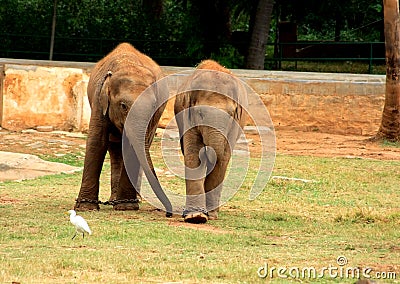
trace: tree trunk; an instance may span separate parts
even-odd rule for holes
[[[163,0],[143,0],[142,3],[142,5],[146,13],[154,19],[160,19],[161,16],[163,12]]]
[[[265,53],[265,49],[268,37],[274,1],[275,0],[259,0],[256,11],[254,17],[254,23],[253,28],[251,32],[251,38],[247,57],[246,62],[246,68],[251,69],[255,69],[260,70],[264,69]]]
[[[398,0],[383,0],[384,8],[384,28],[385,38],[386,60],[386,81],[385,102],[383,112],[381,125],[377,137],[392,140],[400,140],[400,78],[399,80],[400,73],[400,29],[399,8],[399,4]]]
[[[202,38],[204,57],[210,57],[212,53],[218,53],[219,50],[223,43],[228,42],[231,36],[230,8],[227,0],[197,0],[192,2],[193,7],[192,10],[193,16],[199,18],[199,25],[201,29],[200,37]]]

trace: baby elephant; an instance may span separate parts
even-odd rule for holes
[[[81,211],[99,209],[99,180],[105,157],[108,150],[111,163],[111,192],[110,202],[116,210],[135,210],[139,209],[137,194],[140,188],[140,178],[143,170],[147,177],[154,172],[149,151],[158,123],[165,106],[164,97],[168,98],[168,89],[157,89],[153,92],[147,92],[142,96],[145,90],[154,83],[163,77],[161,68],[149,57],[141,53],[131,45],[127,43],[121,43],[111,52],[96,64],[91,73],[87,90],[91,109],[91,113],[82,180],[80,191],[74,208]],[[135,108],[136,120],[132,122],[129,130],[139,137],[144,131],[146,136],[142,146],[145,151],[146,156],[136,149],[130,152],[130,164],[131,168],[129,177],[125,166],[122,148],[123,133],[129,111],[140,95],[141,105]],[[170,206],[163,192],[156,192],[157,196],[164,198],[166,205]],[[157,109],[158,105],[162,106]],[[148,167],[144,166],[148,163]]]
[[[213,60],[205,60],[200,63],[193,74],[189,76],[180,89],[176,98],[174,109],[181,139],[181,149],[184,156],[186,188],[186,202],[183,214],[184,220],[191,223],[205,223],[209,219],[217,219],[223,182],[229,161],[235,144],[241,133],[246,119],[245,110],[247,106],[246,90],[242,82],[229,71]]]

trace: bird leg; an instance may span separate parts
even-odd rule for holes
[[[77,233],[76,231],[74,235],[72,238],[72,240],[76,237]]]

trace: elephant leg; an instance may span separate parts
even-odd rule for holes
[[[205,179],[206,204],[206,207],[209,214],[210,219],[218,219],[218,214],[223,183],[224,178],[229,160],[225,159],[221,161],[220,160],[216,163],[214,168]]]
[[[131,147],[124,151],[125,164],[121,153],[120,166],[121,170],[116,193],[114,203],[113,210],[138,210],[139,206],[137,196],[137,192],[133,184],[137,187],[139,191],[141,180],[141,168],[137,158],[136,154]],[[127,170],[131,171],[129,176]],[[124,166],[127,165],[128,169]]]
[[[217,160],[214,167],[211,171],[208,168],[209,173],[206,178],[205,181],[206,203],[206,207],[209,214],[209,219],[214,220],[218,218],[218,214],[219,210],[221,193],[222,191],[224,178],[231,155],[228,143],[219,143],[212,146],[214,149],[217,156]],[[210,167],[210,163],[208,163],[208,167]]]
[[[92,113],[89,126],[89,131],[86,146],[86,151],[81,186],[79,194],[75,204],[74,209],[78,211],[99,210],[98,200],[99,190],[99,180],[104,160],[108,146],[108,121],[100,114],[96,110],[92,110]]]
[[[122,151],[121,147],[121,143],[115,142],[110,142],[108,150],[110,156],[111,172],[111,194],[109,200],[109,201],[113,201],[117,199],[116,198],[119,182],[121,175],[123,163]]]
[[[196,223],[204,223],[208,220],[206,208],[206,204],[204,188],[204,183],[205,167],[201,167],[201,161],[199,155],[200,151],[204,146],[201,135],[194,129],[190,129],[184,134],[183,138],[184,160],[186,168],[186,203],[183,215],[185,222]],[[194,179],[188,172],[195,169],[199,170],[197,174],[204,176],[201,178]]]

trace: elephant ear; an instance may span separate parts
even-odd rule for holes
[[[105,116],[107,112],[109,104],[109,82],[112,75],[112,71],[108,71],[100,90],[99,99],[100,107],[103,114]]]

